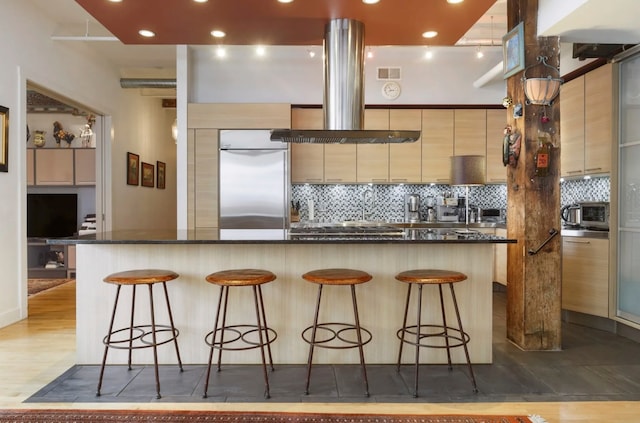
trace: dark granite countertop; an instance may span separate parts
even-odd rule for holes
[[[292,234],[287,230],[263,230],[259,229],[249,230],[181,230],[177,231],[161,230],[134,230],[107,232],[75,237],[46,239],[46,243],[54,245],[95,244],[329,244],[397,244],[442,243],[515,243],[516,240],[479,232],[461,233],[464,229],[458,228],[404,228],[400,234],[388,235],[365,234],[349,235],[316,234],[310,235]]]

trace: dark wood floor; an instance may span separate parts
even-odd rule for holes
[[[28,399],[28,403],[57,402],[122,402],[145,403],[158,401],[176,403],[199,402],[302,402],[455,403],[475,402],[640,401],[640,344],[611,333],[569,323],[563,323],[563,350],[555,352],[523,352],[505,339],[505,294],[497,291],[494,295],[494,364],[473,366],[480,392],[474,394],[466,366],[455,366],[452,371],[441,365],[421,366],[419,397],[412,396],[414,370],[413,366],[403,366],[399,373],[390,365],[367,365],[371,396],[365,398],[360,366],[354,365],[314,365],[309,396],[303,394],[307,368],[301,365],[278,365],[270,375],[271,399],[264,399],[264,382],[260,366],[249,365],[223,366],[221,373],[212,371],[208,399],[202,398],[206,367],[202,365],[187,366],[182,374],[176,366],[161,366],[162,399],[155,399],[153,366],[138,366],[129,372],[125,366],[108,366],[101,397],[95,397],[95,390],[99,370],[98,366],[74,366]]]

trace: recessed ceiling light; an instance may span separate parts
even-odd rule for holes
[[[222,38],[226,36],[225,32],[224,32],[220,30],[212,30],[211,33],[212,36],[216,38]]]
[[[363,3],[368,4],[375,4],[379,2],[379,0],[362,0]]]
[[[450,4],[456,4],[461,3],[465,0],[448,0],[446,1]]]
[[[205,3],[209,0],[193,0],[196,2],[201,3]]]
[[[438,32],[436,31],[430,30],[432,31],[427,31],[422,34],[423,37],[426,38],[433,38],[437,36],[438,34]]]
[[[283,3],[290,3],[294,1],[292,0],[278,0],[278,2]]]
[[[138,32],[141,36],[149,38],[149,37],[153,37],[156,35],[153,31],[145,29],[141,29],[143,30],[139,30]]]
[[[122,2],[122,0],[110,0],[108,1],[115,2]]]

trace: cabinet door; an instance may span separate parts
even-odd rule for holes
[[[324,144],[310,144],[290,143],[291,155],[291,179],[293,183],[309,183],[311,182],[320,183],[324,181]],[[292,129],[323,129],[323,113],[322,109],[292,109]]]
[[[422,144],[422,182],[426,182],[444,184],[448,183],[450,179],[450,164],[454,149],[454,111],[443,109],[426,109],[422,111],[422,130],[421,134]]]
[[[609,240],[575,237],[563,237],[562,254],[562,308],[583,313],[604,317],[608,317],[609,293],[608,277],[609,273]]]
[[[356,144],[326,144],[324,150],[324,174],[325,182],[334,183],[350,183],[356,181]]]
[[[504,135],[503,132],[507,122],[507,112],[503,109],[490,109],[486,111],[487,133],[486,138],[486,166],[487,170],[486,179],[486,183],[506,183],[507,170],[503,163],[503,152],[502,148]]]
[[[27,170],[27,185],[32,186],[30,185],[34,185],[35,180],[35,176],[34,174],[35,170],[34,163],[34,157],[35,153],[33,149],[28,149],[26,150]]]
[[[41,149],[35,150],[35,179],[36,185],[74,185],[74,169],[73,150],[64,148],[56,148],[54,149]]]
[[[357,182],[369,183],[370,182],[388,182],[389,178],[389,144],[361,144],[357,146]],[[389,109],[367,109],[365,113],[364,129],[371,130],[389,130]]]
[[[584,170],[585,174],[594,173],[609,173],[611,169],[611,160],[613,113],[613,85],[612,64],[607,64],[590,72],[585,75],[585,103],[584,107],[585,125]]]
[[[507,284],[507,244],[495,244],[494,249],[494,275],[493,279],[494,281],[506,286]],[[496,236],[507,237],[507,230],[502,228],[497,228],[495,232]]]
[[[195,134],[194,150],[195,154],[195,190],[194,194],[195,198],[195,212],[194,217],[196,229],[201,228],[218,228],[218,183],[219,179],[218,160],[218,129],[196,129]]]
[[[422,153],[422,143],[420,137],[416,142],[412,143],[392,144],[389,145],[389,178],[391,182],[400,183],[417,183],[421,182],[422,164],[421,165]],[[422,111],[418,109],[391,109],[389,113],[389,130],[422,130]]]
[[[560,126],[560,138],[561,176],[567,177],[572,176],[579,176],[584,174],[584,144],[585,134],[584,130],[585,126],[584,89],[584,75],[562,85],[560,95],[561,99],[560,104],[560,113],[561,117]]]
[[[96,181],[96,153],[95,149],[74,149],[75,181],[75,185],[95,185]]]
[[[454,117],[454,155],[480,155],[485,156],[486,152],[486,110],[482,109],[471,109],[467,110],[464,109],[460,110],[455,110]]]

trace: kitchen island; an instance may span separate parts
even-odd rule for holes
[[[495,244],[516,242],[485,233],[459,234],[450,229],[405,228],[403,235],[295,235],[283,230],[200,231],[130,231],[102,233],[69,239],[47,240],[51,244],[76,244],[77,342],[77,364],[96,364],[101,362],[103,349],[102,339],[107,329],[115,295],[115,286],[101,281],[109,273],[136,268],[164,268],[180,273],[180,278],[167,284],[172,305],[174,321],[180,332],[179,341],[183,363],[207,363],[209,349],[202,339],[212,328],[219,290],[203,280],[207,274],[224,269],[239,268],[265,268],[275,273],[278,279],[262,287],[268,323],[279,335],[272,347],[275,362],[285,364],[306,363],[308,346],[301,338],[301,331],[312,323],[317,286],[302,280],[301,275],[312,269],[346,267],[367,271],[374,276],[371,282],[357,286],[357,292],[361,324],[372,332],[374,338],[365,348],[366,363],[394,363],[397,358],[398,340],[395,333],[401,324],[407,286],[393,278],[400,271],[416,268],[439,268],[459,271],[468,275],[468,280],[455,285],[465,330],[472,336],[469,347],[472,363],[492,363],[492,264]],[[320,317],[326,321],[353,321],[349,291],[337,288],[323,291],[323,304],[331,304]],[[250,290],[232,289],[229,301],[230,316],[228,321],[253,322],[254,313]],[[358,363],[357,351],[318,349],[314,356],[314,363]],[[260,363],[259,350],[225,352],[224,363]],[[425,289],[424,319],[440,320],[437,290]],[[445,363],[447,358],[442,350],[425,349],[420,354],[423,363]],[[148,300],[145,295],[138,295],[137,318],[148,320]],[[160,363],[175,363],[175,353],[172,348],[159,348]],[[153,362],[150,349],[134,352],[134,361],[147,363]],[[126,364],[126,351],[110,351],[109,363]],[[124,312],[116,317],[116,327],[127,326],[128,314]],[[460,349],[453,354],[454,362],[464,362],[464,352]],[[412,362],[414,353],[406,351],[403,361]],[[162,305],[161,290],[154,290],[158,303]],[[160,314],[156,321],[167,322],[166,315]],[[164,314],[163,307],[158,306],[156,312]]]

